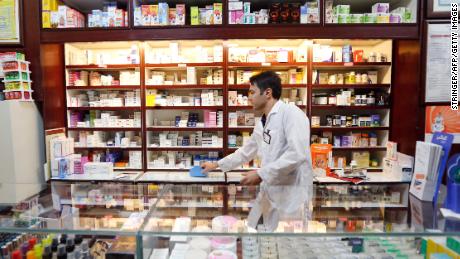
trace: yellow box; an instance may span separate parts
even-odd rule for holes
[[[150,107],[155,106],[155,103],[156,95],[154,94],[150,95],[147,95],[146,98],[146,106]]]
[[[45,11],[56,11],[58,8],[59,3],[58,0],[42,0],[42,10]]]
[[[50,11],[43,11],[42,14],[42,28],[51,28],[51,15]]]

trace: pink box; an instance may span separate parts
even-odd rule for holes
[[[240,11],[235,11],[235,24],[241,24],[243,23],[244,13],[242,10],[238,10]]]

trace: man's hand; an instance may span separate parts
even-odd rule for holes
[[[257,173],[257,171],[249,171],[251,172],[243,173],[243,177],[244,176],[241,180],[239,184],[248,186],[253,185],[257,185],[261,183],[263,181]]]
[[[218,164],[216,163],[206,162],[202,164],[201,167],[203,169],[202,173],[205,174],[206,174],[211,171],[216,169],[218,166]]]

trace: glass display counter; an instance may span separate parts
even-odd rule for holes
[[[34,253],[36,258],[53,250],[66,258],[88,258],[81,255],[91,254],[96,258],[316,258],[423,258],[434,253],[445,253],[454,258],[459,257],[460,221],[444,218],[431,204],[403,195],[404,189],[397,185],[385,187],[370,184],[359,186],[339,184],[328,186],[316,185],[312,205],[303,209],[313,212],[291,217],[282,217],[275,232],[267,232],[262,223],[255,229],[247,226],[247,218],[259,190],[255,187],[233,185],[214,185],[192,184],[185,185],[138,183],[81,183],[53,182],[50,188],[18,204],[2,207],[0,222],[0,246],[5,259],[17,252]],[[380,192],[379,198],[372,198]]]

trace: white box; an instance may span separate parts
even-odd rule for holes
[[[84,173],[87,174],[113,174],[113,163],[107,162],[89,162],[84,165]]]

